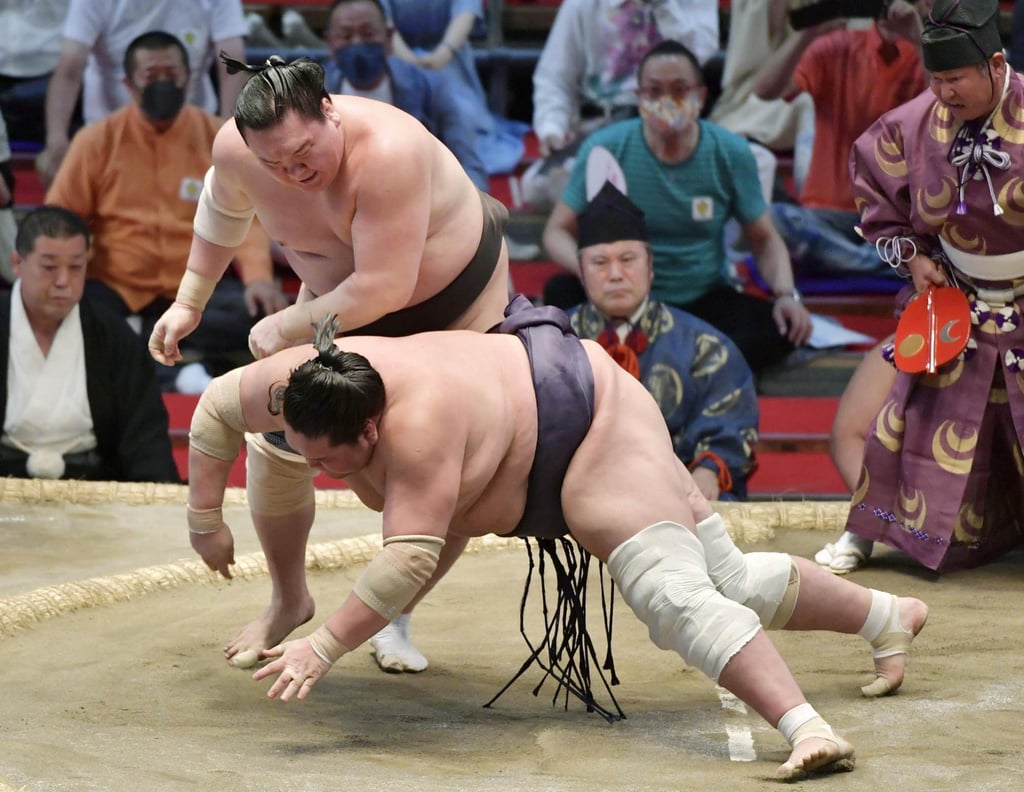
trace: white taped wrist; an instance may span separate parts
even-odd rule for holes
[[[327,665],[332,665],[342,656],[351,650],[338,640],[329,630],[326,625],[322,625],[308,636],[307,640],[316,655]]]
[[[205,308],[216,287],[218,281],[198,273],[192,270],[186,269],[178,288],[175,301],[189,307],[202,312]]]
[[[223,525],[223,515],[221,506],[205,509],[195,509],[187,504],[187,520],[190,533],[202,535],[217,532]]]

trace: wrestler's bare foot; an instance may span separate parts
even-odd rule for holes
[[[831,738],[811,737],[801,741],[794,747],[787,761],[779,767],[776,774],[779,779],[785,781],[799,781],[813,773],[820,774],[852,771],[854,767],[854,746],[836,734]]]
[[[410,635],[410,614],[406,613],[399,616],[373,636],[370,640],[376,661],[382,670],[393,673],[409,672],[415,674],[428,668],[428,660],[412,643]]]
[[[225,657],[230,665],[240,668],[250,668],[260,662],[262,650],[276,646],[296,628],[312,619],[315,612],[315,601],[307,594],[305,598],[291,607],[271,604],[261,616],[245,625],[224,648]]]
[[[898,652],[887,656],[874,658],[876,680],[860,689],[865,697],[878,697],[891,694],[899,688],[903,681],[910,643],[924,627],[928,616],[928,607],[923,601],[909,597],[900,597],[896,599],[899,623],[893,626],[905,633],[906,637],[896,642],[897,646],[889,651]],[[905,647],[898,646],[904,643]],[[901,638],[897,633],[896,638]]]

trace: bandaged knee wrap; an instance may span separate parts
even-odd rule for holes
[[[240,450],[245,430],[241,407],[239,387],[242,369],[238,368],[214,379],[199,399],[191,421],[189,437],[191,446],[212,457],[226,461],[232,461],[236,459]]]
[[[677,651],[687,664],[698,668],[716,682],[728,661],[754,637],[760,628],[758,618],[752,610],[727,599],[716,590],[708,575],[704,552],[699,540],[685,527],[673,522],[661,522],[650,526],[617,547],[609,556],[607,568],[633,612],[648,626],[651,639],[659,648]]]
[[[389,620],[399,615],[405,607],[428,581],[436,568],[444,540],[438,537],[421,535],[410,535],[385,538],[382,552],[376,556],[356,582],[353,591],[361,601],[381,616]]]
[[[200,194],[193,224],[194,233],[203,239],[214,244],[230,248],[238,247],[244,240],[250,228],[255,212],[254,206],[244,210],[230,209],[219,202],[213,194],[211,186],[213,166],[205,174],[203,189]]]
[[[315,500],[313,480],[315,473],[302,456],[282,450],[266,440],[262,434],[247,434],[246,483],[248,503],[252,512],[266,516],[283,516],[291,514],[312,505]]]
[[[709,576],[717,589],[726,597],[754,610],[765,629],[779,629],[789,621],[796,603],[799,589],[799,572],[789,555],[781,553],[742,553],[735,545],[728,533],[721,516],[717,513],[697,524],[697,535],[703,547]]]

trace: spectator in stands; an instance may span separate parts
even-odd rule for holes
[[[21,221],[12,262],[17,279],[11,292],[0,297],[0,415],[4,416],[0,445],[0,476],[133,481],[180,482],[171,452],[167,413],[155,381],[153,367],[142,341],[123,322],[83,296],[90,241],[88,227],[82,219],[62,207],[43,206],[28,213]]]
[[[466,105],[454,100],[447,72],[427,70],[393,55],[391,41],[393,32],[388,26],[380,0],[336,0],[330,11],[325,38],[333,59],[325,65],[326,89],[331,93],[356,95],[388,102],[417,118],[451,150],[480,190],[488,190],[488,174],[477,152],[474,118],[466,113]]]
[[[523,137],[528,130],[528,125],[506,119],[491,111],[479,76],[469,38],[475,26],[484,24],[482,0],[381,0],[394,30],[393,43],[395,54],[427,69],[442,71],[448,75],[453,99],[463,105],[463,113],[476,120],[477,147],[480,158],[491,175],[513,171],[522,159],[525,150]]]
[[[925,76],[918,52],[923,21],[934,0],[919,0],[913,6],[905,0],[895,0],[887,7],[887,16],[862,29],[848,29],[844,20],[834,20],[801,30],[786,41],[763,66],[754,90],[761,99],[791,98],[805,91],[814,99],[814,142],[809,171],[797,203],[775,203],[772,208],[773,220],[789,249],[798,272],[828,275],[884,275],[892,273],[871,244],[858,235],[855,227],[859,218],[854,202],[849,170],[849,154],[855,140],[884,113],[912,99],[926,88]]]
[[[2,112],[0,112],[0,277],[3,281],[0,286],[4,288],[14,280],[14,275],[10,265],[16,233],[16,226],[13,209],[13,198],[14,184],[11,163],[11,155],[6,124]]]
[[[653,271],[649,235],[642,211],[608,181],[578,217],[578,238],[581,276],[588,300],[571,313],[572,326],[580,337],[598,341],[623,368],[638,378],[655,398],[666,421],[677,457],[687,465],[700,491],[710,500],[733,500],[746,498],[748,476],[753,468],[758,429],[758,404],[752,372],[735,345],[706,322],[649,297]]]
[[[523,176],[524,198],[535,208],[550,210],[560,195],[572,166],[572,158],[583,136],[614,121],[637,116],[636,75],[641,58],[656,42],[670,38],[684,43],[702,64],[719,49],[719,13],[717,0],[666,0],[657,4],[644,0],[564,0],[559,7],[533,75],[533,128],[539,140],[542,159],[531,166]]]
[[[730,6],[728,36],[719,94],[709,112],[710,120],[760,145],[753,147],[762,183],[774,184],[776,176],[776,153],[792,152],[794,180],[799,191],[806,175],[813,139],[813,103],[808,95],[801,94],[788,103],[782,100],[763,101],[753,91],[765,62],[794,34],[787,19],[791,0],[745,0]]]
[[[0,107],[19,141],[45,142],[44,104],[48,81],[57,64],[61,49],[60,29],[66,16],[70,0],[6,0],[0,4],[0,29],[3,33],[0,43]]]
[[[211,147],[221,121],[198,107],[184,104],[184,89],[191,79],[187,53],[180,40],[165,32],[155,31],[141,35],[128,45],[123,66],[132,103],[98,122],[79,131],[47,195],[47,202],[65,206],[88,220],[96,241],[86,289],[89,295],[123,317],[138,316],[136,329],[148,337],[157,319],[172,302],[185,269],[192,237],[192,223],[205,175],[211,164]],[[247,334],[255,315],[272,313],[288,304],[274,280],[268,240],[259,228],[253,228],[235,257],[242,283],[233,278],[222,280],[213,295],[214,307],[189,343],[192,351],[203,356],[233,356],[247,351]],[[159,366],[162,387],[192,392],[205,386],[208,378],[196,367],[177,372]],[[198,376],[193,386],[185,383]]]
[[[210,112],[219,112],[222,117],[230,116],[244,78],[230,75],[218,61],[219,104],[210,77],[214,54],[222,49],[238,59],[244,59],[243,38],[246,28],[240,0],[71,0],[64,26],[60,58],[47,90],[46,103],[46,144],[37,161],[37,168],[45,185],[52,180],[69,145],[69,120],[81,89],[83,100],[83,113],[86,124],[94,123],[131,101],[132,97],[123,80],[121,67],[128,44],[142,33],[153,30],[165,30],[178,37],[185,47],[193,68],[186,92],[186,100]]]
[[[810,337],[811,320],[795,288],[788,253],[771,220],[759,186],[755,162],[746,141],[716,125],[698,118],[705,94],[697,58],[682,44],[663,40],[647,53],[639,66],[640,118],[620,121],[592,134],[582,146],[565,192],[546,223],[543,240],[550,257],[578,277],[577,215],[588,202],[587,173],[591,152],[610,154],[622,174],[629,197],[644,211],[650,231],[654,260],[653,298],[701,317],[727,335],[737,345],[754,372],[781,360]],[[723,231],[727,220],[738,219],[758,267],[773,293],[772,302],[737,291],[730,279]]]

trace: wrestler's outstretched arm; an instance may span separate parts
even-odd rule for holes
[[[287,702],[293,697],[303,699],[339,658],[368,640],[404,610],[426,586],[436,583],[440,557],[457,504],[462,481],[462,467],[466,444],[465,431],[459,432],[460,421],[438,419],[439,413],[421,404],[404,414],[388,414],[388,435],[403,444],[399,448],[378,446],[374,456],[384,455],[386,478],[383,515],[384,548],[362,574],[344,604],[307,638],[289,641],[263,652],[272,661],[253,674],[254,681],[278,675],[267,694]]]
[[[249,233],[255,213],[252,203],[232,175],[235,157],[225,135],[236,134],[233,122],[228,122],[218,133],[213,145],[213,164],[206,174],[194,221],[194,233],[185,272],[174,302],[157,322],[149,341],[149,349],[156,360],[166,365],[172,365],[182,359],[178,345],[180,340],[195,330],[213,290]]]
[[[253,327],[250,336],[250,346],[255,356],[262,357],[298,342],[312,339],[314,325],[327,315],[337,315],[341,333],[363,326],[410,304],[419,278],[434,198],[429,150],[424,149],[411,156],[396,157],[383,146],[379,156],[366,158],[360,162],[359,183],[351,226],[354,272],[331,291],[264,318]]]
[[[191,545],[210,568],[219,572],[226,578],[231,578],[229,566],[234,563],[233,536],[222,515],[223,498],[231,468],[240,452],[246,431],[268,432],[283,429],[283,420],[269,412],[265,395],[275,381],[285,381],[291,369],[310,354],[307,350],[290,350],[286,355],[233,370],[213,380],[201,396],[191,421],[188,475],[189,482],[188,521]]]

